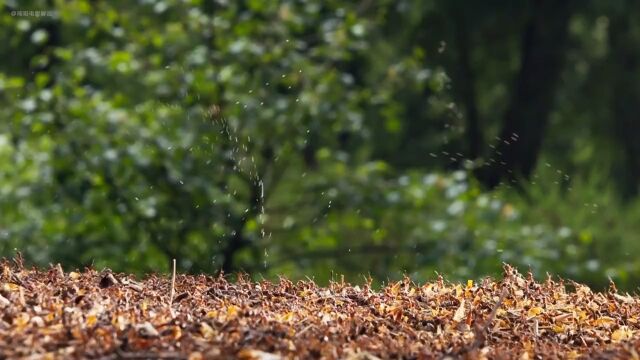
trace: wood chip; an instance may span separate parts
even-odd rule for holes
[[[102,288],[106,288],[110,287],[119,283],[117,279],[110,273],[106,273],[101,279],[99,285]]]

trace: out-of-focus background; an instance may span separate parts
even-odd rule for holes
[[[440,274],[454,281],[498,274],[504,261],[541,276],[551,272],[602,288],[613,278],[620,288],[633,290],[640,279],[640,119],[640,3],[636,1],[581,1],[320,0],[4,1],[0,18],[0,253],[8,257],[20,250],[28,262],[43,265],[58,262],[70,268],[90,265],[140,273],[167,270],[170,259],[177,258],[180,272],[246,271],[257,277],[309,277],[321,282],[343,275],[356,282],[367,276],[381,282],[406,275],[423,282]]]

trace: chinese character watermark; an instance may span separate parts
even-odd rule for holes
[[[11,12],[11,16],[14,17],[53,17],[57,16],[58,11],[54,10],[12,10]]]

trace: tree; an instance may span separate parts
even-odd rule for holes
[[[488,187],[495,187],[503,180],[511,181],[521,177],[528,178],[534,168],[543,140],[549,117],[553,107],[555,92],[563,65],[568,35],[568,22],[571,12],[570,1],[539,0],[541,1],[531,1],[531,16],[522,35],[520,69],[513,86],[510,103],[504,117],[497,147],[491,156],[497,164],[481,168],[478,172],[479,179]]]
[[[266,249],[299,248],[297,239],[301,226],[325,226],[327,212],[340,210],[336,196],[357,194],[361,191],[345,183],[341,195],[335,190],[346,168],[370,167],[364,104],[374,98],[381,99],[380,108],[389,104],[399,84],[370,91],[370,79],[362,79],[360,66],[375,40],[379,9],[363,13],[361,6],[339,2],[315,3],[311,6],[292,1],[198,4],[169,2],[119,5],[81,1],[58,5],[59,17],[25,19],[0,14],[11,30],[6,47],[32,61],[2,64],[3,102],[1,132],[11,136],[2,156],[15,165],[4,180],[10,195],[0,200],[6,212],[0,223],[12,240],[2,243],[5,253],[18,246],[29,256],[80,265],[95,261],[117,267],[136,262],[138,269],[157,269],[175,258],[192,271],[259,269]],[[402,75],[410,80],[419,69],[415,64]],[[380,113],[372,111],[366,121],[375,122]],[[20,200],[21,206],[13,209],[10,203]]]
[[[640,141],[637,140],[640,133],[640,109],[639,105],[640,97],[640,86],[638,74],[640,73],[640,53],[637,46],[640,40],[640,35],[637,30],[637,23],[634,19],[638,11],[637,3],[626,1],[623,9],[619,9],[615,12],[610,26],[609,37],[611,51],[609,60],[611,68],[613,90],[611,100],[613,133],[621,146],[621,159],[618,168],[618,177],[622,195],[628,200],[637,195],[640,188]]]

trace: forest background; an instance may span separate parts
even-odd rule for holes
[[[622,288],[633,290],[640,279],[640,140],[640,3],[632,1],[567,1],[533,0],[476,2],[456,0],[282,0],[44,1],[0,1],[0,254],[10,257],[19,250],[31,264],[61,263],[66,267],[93,266],[138,273],[168,270],[170,259],[177,258],[180,271],[201,273],[245,271],[258,278],[284,275],[295,279],[309,277],[321,282],[343,275],[353,282],[369,276],[378,282],[408,276],[421,282],[442,274],[453,280],[475,279],[499,272],[504,261],[543,277],[548,272],[603,288],[612,279]]]

